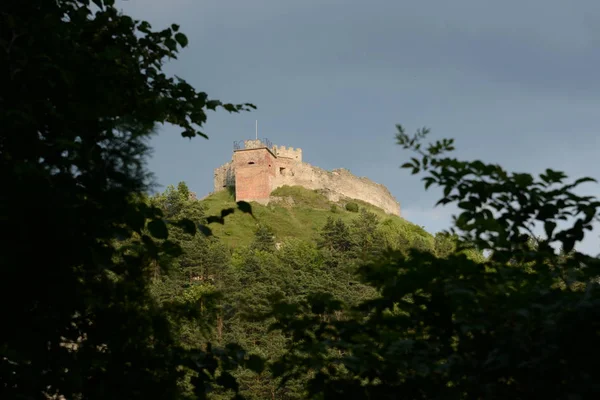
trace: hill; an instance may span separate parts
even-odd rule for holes
[[[251,203],[256,220],[247,214],[235,213],[226,217],[225,225],[212,224],[211,228],[214,234],[226,244],[233,247],[248,245],[251,241],[258,224],[268,225],[274,232],[278,243],[288,238],[295,238],[312,241],[316,239],[318,232],[325,224],[329,216],[348,222],[357,217],[357,213],[346,210],[346,202],[331,202],[320,190],[311,190],[298,186],[284,186],[274,190],[271,195],[271,199],[268,205],[262,205],[255,202]],[[388,214],[378,207],[359,200],[352,200],[359,208],[375,213],[381,222],[381,228],[383,232],[396,237],[405,237],[412,245],[416,242],[426,243],[426,247],[433,247],[434,241],[433,236],[420,227],[400,217]],[[201,201],[206,210],[207,215],[218,215],[222,209],[236,206],[233,191],[221,191],[210,195]]]
[[[327,193],[299,186],[282,186],[272,191],[267,205],[251,202],[254,216],[240,212],[227,215],[223,225],[216,222],[209,225],[216,240],[208,239],[201,235],[192,236],[183,234],[180,228],[174,228],[169,239],[180,245],[183,252],[179,257],[164,257],[153,281],[152,294],[162,304],[189,304],[202,309],[202,325],[195,320],[182,327],[181,334],[185,341],[200,346],[207,342],[219,344],[236,343],[253,355],[259,355],[268,363],[275,363],[295,341],[294,337],[270,326],[278,320],[273,316],[268,316],[276,302],[288,304],[305,304],[316,296],[332,304],[354,307],[377,296],[377,288],[357,272],[391,248],[410,257],[412,248],[424,251],[424,257],[432,255],[444,258],[454,251],[454,240],[443,235],[433,236],[420,227],[369,203],[350,199],[335,202],[327,199]],[[164,216],[171,219],[186,218],[203,222],[203,216],[220,216],[222,209],[237,208],[233,190],[218,191],[199,201],[183,181],[176,186],[169,186],[166,191],[153,197],[151,202],[162,210]],[[263,371],[258,380],[250,368],[244,367],[231,374],[238,380],[242,393],[249,399],[305,399],[303,387],[308,380],[307,376],[300,376],[283,384],[271,369]],[[223,399],[220,392],[213,399]],[[333,314],[338,318],[344,314]]]

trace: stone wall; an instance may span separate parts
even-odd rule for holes
[[[233,162],[231,161],[213,170],[214,172],[214,192],[224,190],[228,187],[235,187],[235,175],[233,167]]]
[[[282,162],[278,159],[278,169],[273,184],[273,189],[283,186],[300,186],[314,190],[322,190],[331,201],[338,201],[343,198],[358,199],[374,205],[393,215],[400,215],[400,205],[385,186],[374,182],[367,178],[357,177],[345,169],[339,169],[328,171],[306,163]]]

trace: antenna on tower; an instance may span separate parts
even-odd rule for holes
[[[256,119],[255,135],[256,135],[255,137],[257,141],[258,139],[258,122]]]

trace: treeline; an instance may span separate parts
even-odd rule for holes
[[[442,233],[430,238],[399,231],[392,224],[383,225],[376,214],[362,208],[348,225],[333,213],[316,234],[314,242],[293,238],[277,239],[267,220],[256,220],[256,229],[250,245],[231,248],[214,236],[190,235],[183,228],[174,226],[169,229],[169,240],[181,247],[182,252],[176,257],[165,257],[155,265],[151,289],[154,296],[163,306],[187,304],[201,309],[198,319],[183,324],[177,336],[187,348],[201,347],[208,342],[221,347],[231,342],[238,344],[251,354],[259,355],[265,363],[271,364],[284,355],[293,339],[291,335],[269,328],[277,320],[268,316],[272,306],[278,302],[301,303],[312,293],[327,293],[350,308],[376,296],[376,289],[358,279],[357,269],[364,264],[394,250],[406,256],[412,247],[444,258],[456,250],[456,239]],[[274,398],[279,399],[303,398],[305,379],[301,378],[284,384],[266,369],[258,375],[244,367],[232,374],[237,378],[242,393],[252,399]],[[188,219],[207,224],[208,216],[202,202],[191,196],[188,187],[182,182],[177,187],[169,186],[166,191],[149,199],[150,205],[158,207],[168,220]],[[344,312],[339,312],[332,318],[344,318]]]

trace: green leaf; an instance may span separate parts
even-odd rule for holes
[[[181,247],[177,244],[168,240],[166,240],[161,246],[161,251],[173,257],[177,257],[183,254],[183,251]]]
[[[265,362],[260,356],[256,355],[250,355],[247,361],[246,362],[246,367],[256,373],[260,373],[264,370],[265,366]]]
[[[545,174],[540,174],[540,176],[545,182],[550,183],[559,183],[563,181],[566,176],[563,172],[551,170],[552,169],[546,169]]]
[[[470,212],[466,211],[462,213],[461,213],[457,219],[456,222],[457,227],[462,228],[472,219],[472,215]]]
[[[597,212],[597,208],[593,206],[590,206],[583,209],[583,213],[585,214],[585,218],[584,220],[586,223],[592,221],[596,216]]]
[[[171,38],[167,38],[164,42],[165,46],[170,50],[174,52],[177,50],[177,43],[175,40]]]
[[[581,183],[590,182],[597,183],[597,180],[593,178],[589,177],[586,177],[578,179],[573,183],[573,186],[577,186],[581,184]]]
[[[563,240],[563,249],[565,253],[568,253],[572,251],[575,245],[575,240],[571,238],[566,238],[568,239]]]
[[[221,218],[223,219],[227,216],[234,213],[235,211],[235,209],[233,208],[227,208],[229,209],[225,209],[221,210]]]
[[[143,33],[149,33],[149,32],[151,28],[151,23],[150,25],[147,21],[143,21],[139,23],[138,30]]]
[[[127,214],[125,218],[126,218],[127,224],[131,229],[140,234],[145,224],[145,217],[144,213],[138,210],[133,210]]]
[[[238,110],[237,109],[235,105],[228,103],[227,104],[223,104],[222,107],[226,110],[230,112],[234,112]]]
[[[216,216],[210,216],[208,217],[207,218],[207,223],[209,224],[214,223],[218,223],[222,225],[224,224],[224,220],[222,217]]]
[[[204,225],[198,225],[198,229],[204,236],[208,237],[213,235],[212,232],[212,230],[208,227]]]
[[[530,174],[518,173],[520,174],[515,173],[514,175],[513,173],[514,180],[517,185],[522,187],[526,187],[532,184],[533,182],[533,178]]]
[[[157,219],[150,221],[147,226],[149,230],[153,237],[160,239],[166,239],[168,236],[168,230],[166,225],[164,221],[160,219]]]
[[[274,377],[278,378],[284,375],[286,371],[286,367],[285,362],[281,360],[277,360],[277,361],[271,364],[270,366],[270,370]]]
[[[197,228],[196,230],[196,225],[192,220],[185,218],[177,222],[176,225],[180,227],[184,230],[184,232],[189,234],[191,235],[195,235]]]
[[[152,239],[152,238],[146,235],[142,235],[142,241],[146,247],[147,250],[151,257],[156,258],[158,257],[158,246],[156,246],[156,244]]]
[[[182,47],[186,47],[188,44],[188,39],[186,35],[180,32],[179,32],[175,34],[175,39],[180,46]]]
[[[422,180],[425,181],[425,185],[424,186],[426,190],[433,184],[435,183],[435,178],[431,177],[426,177]]]
[[[462,209],[473,211],[477,208],[476,207],[472,202],[468,201],[458,202],[458,207]]]
[[[216,380],[217,383],[227,389],[231,389],[237,391],[239,387],[237,381],[230,373],[223,371],[220,375]]]
[[[239,210],[244,213],[249,213],[247,214],[253,215],[251,206],[248,202],[242,201],[238,201],[237,204]]]
[[[222,104],[220,101],[216,100],[209,100],[211,101],[207,101],[206,104],[207,109],[214,110],[216,110],[217,107]]]
[[[539,209],[537,218],[540,220],[546,220],[546,219],[554,217],[558,212],[559,214],[559,210],[557,206],[551,203],[546,203],[548,204],[545,204]]]

